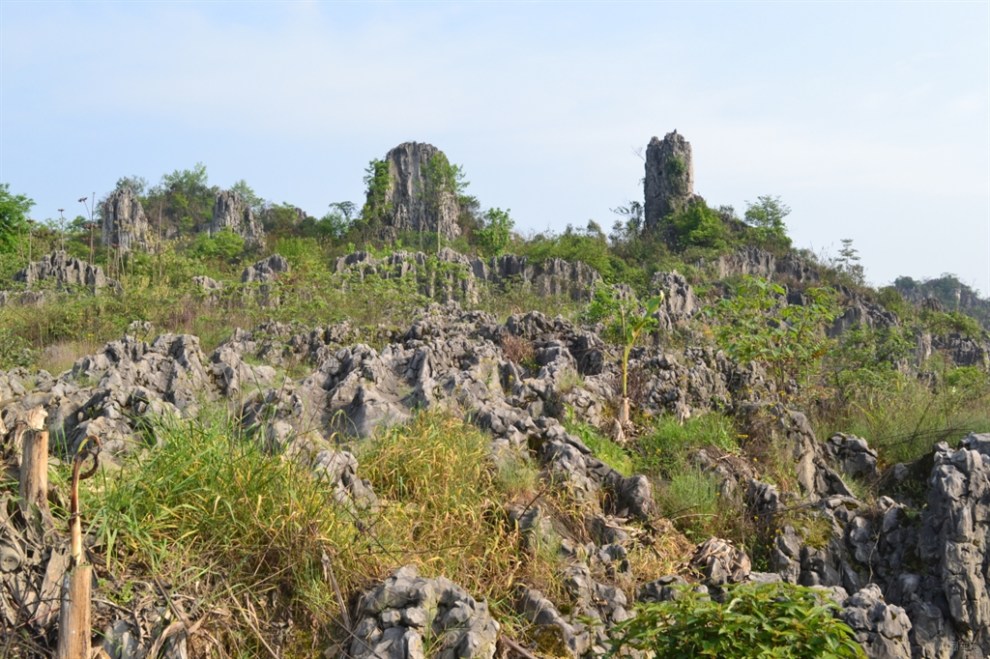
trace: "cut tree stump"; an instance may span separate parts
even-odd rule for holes
[[[49,434],[47,430],[27,431],[24,436],[19,484],[20,504],[22,514],[27,520],[36,510],[40,514],[43,520],[50,518],[50,512],[48,504],[48,462]]]

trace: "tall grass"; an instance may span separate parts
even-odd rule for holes
[[[824,438],[835,432],[851,433],[867,439],[885,464],[912,461],[926,454],[940,441],[956,442],[970,432],[990,432],[990,379],[985,372],[975,367],[941,369],[934,384],[898,373],[888,378],[881,385],[861,387],[838,416],[817,424]]]
[[[359,448],[362,477],[369,479],[382,504],[376,512],[358,514],[335,503],[333,493],[303,466],[265,452],[220,411],[191,421],[158,422],[152,430],[158,444],[125,461],[123,467],[86,481],[82,497],[97,555],[106,558],[101,573],[112,581],[124,583],[156,579],[203,600],[199,610],[211,620],[203,630],[218,642],[212,651],[222,656],[258,656],[268,646],[287,656],[310,656],[347,640],[340,603],[401,565],[414,564],[424,576],[443,575],[456,581],[476,597],[487,599],[494,614],[511,629],[520,625],[513,605],[518,582],[551,589],[557,556],[553,552],[521,551],[520,537],[503,512],[506,502],[533,500],[536,468],[523,457],[494,462],[486,435],[452,416],[422,412],[410,424],[390,429]],[[283,631],[286,614],[295,622],[288,632]]]

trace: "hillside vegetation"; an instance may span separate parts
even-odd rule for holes
[[[976,631],[931,636],[917,612],[934,601],[902,585],[910,577],[949,592],[957,587],[941,521],[985,503],[936,489],[945,468],[990,442],[990,346],[984,302],[967,289],[904,279],[881,291],[867,287],[852,243],[831,263],[790,247],[783,200],[764,194],[743,212],[713,207],[684,187],[657,225],[637,201],[620,208],[608,234],[598,223],[530,236],[515,234],[510,212],[467,196],[463,169],[427,152],[429,184],[406,217],[387,158],[369,163],[367,203],[336,202],[322,219],[259,198],[243,180],[233,187],[244,223],[221,229],[205,166],[167,174],[155,187],[131,176],[118,182],[146,213],[148,249],[124,249],[122,241],[100,240],[96,217],[41,224],[24,222],[31,201],[3,189],[0,253],[0,449],[8,467],[0,489],[0,519],[21,557],[8,574],[40,583],[66,529],[71,456],[88,434],[102,440],[101,469],[80,488],[88,559],[95,567],[93,641],[111,656],[385,656],[600,656],[648,650],[665,656],[902,656],[938,645],[963,657],[990,646],[990,621],[946,603],[937,624],[961,630],[964,615]],[[19,448],[28,410],[42,406],[52,438],[50,541],[33,546],[32,518],[18,509]],[[41,620],[11,578],[0,582],[4,652],[12,656],[50,656],[56,620]],[[100,267],[100,286],[21,274],[43,256],[61,251],[58,263]],[[95,205],[104,236],[117,230],[102,202]],[[669,159],[666,174],[684,178],[688,170]],[[972,610],[990,597],[980,581]],[[982,466],[966,463],[975,484]]]

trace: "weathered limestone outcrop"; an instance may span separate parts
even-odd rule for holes
[[[675,131],[667,134],[661,142],[656,136],[652,138],[647,148],[646,155],[644,189],[645,195],[644,216],[645,230],[655,232],[661,229],[663,218],[682,209],[694,198],[694,180],[692,156],[690,143]]]
[[[280,301],[274,284],[282,274],[289,272],[291,268],[287,259],[279,254],[272,255],[253,264],[245,269],[242,273],[241,280],[242,284],[254,284],[256,288],[256,299],[261,306],[277,306]]]
[[[103,204],[103,220],[101,238],[103,246],[116,248],[123,252],[134,250],[150,251],[153,245],[153,235],[147,218],[137,195],[128,187],[121,187],[112,192]]]
[[[384,218],[387,227],[391,232],[414,231],[436,234],[438,230],[443,239],[451,239],[461,234],[457,221],[460,210],[454,189],[447,185],[437,185],[435,176],[431,176],[430,172],[439,170],[439,164],[448,165],[446,157],[438,148],[427,143],[406,142],[390,150],[385,158],[388,168],[389,181],[385,199],[387,211]]]
[[[506,255],[484,259],[463,255],[449,248],[443,248],[435,256],[417,252],[395,252],[385,257],[377,258],[366,252],[358,252],[339,258],[334,266],[337,273],[348,273],[362,279],[373,276],[389,279],[409,278],[415,280],[417,293],[444,303],[451,300],[477,302],[484,283],[500,286],[518,283],[534,294],[546,297],[560,295],[576,300],[588,300],[600,276],[594,269],[583,263],[552,259],[539,263],[532,263],[525,257]]]
[[[348,656],[357,659],[424,659],[428,656],[471,659],[491,659],[495,655],[499,626],[492,618],[485,602],[478,602],[462,588],[445,578],[428,579],[419,576],[414,566],[406,566],[398,570],[381,584],[362,595],[357,606],[357,622],[354,628]],[[424,645],[426,639],[437,639],[437,644],[431,645],[429,656]]]
[[[14,275],[14,280],[25,283],[28,288],[32,287],[39,283],[53,280],[58,288],[86,287],[95,292],[105,287],[117,285],[117,282],[106,277],[101,267],[96,265],[90,264],[70,256],[64,251],[56,251],[47,255],[40,260],[32,263]]]
[[[208,228],[211,235],[226,229],[231,231],[245,239],[246,245],[257,245],[262,243],[264,238],[264,230],[260,221],[255,215],[253,209],[235,192],[231,190],[223,190],[217,195],[213,210],[212,220]]]

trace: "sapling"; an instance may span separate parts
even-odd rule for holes
[[[622,442],[625,438],[625,429],[630,425],[630,402],[628,390],[628,363],[631,352],[636,343],[643,334],[653,330],[657,325],[656,313],[665,297],[662,292],[646,301],[642,308],[634,293],[626,287],[608,286],[598,286],[586,313],[587,318],[594,322],[603,322],[605,326],[605,338],[620,344],[622,348],[620,365],[621,371],[621,395],[618,405],[615,430],[616,440]]]

